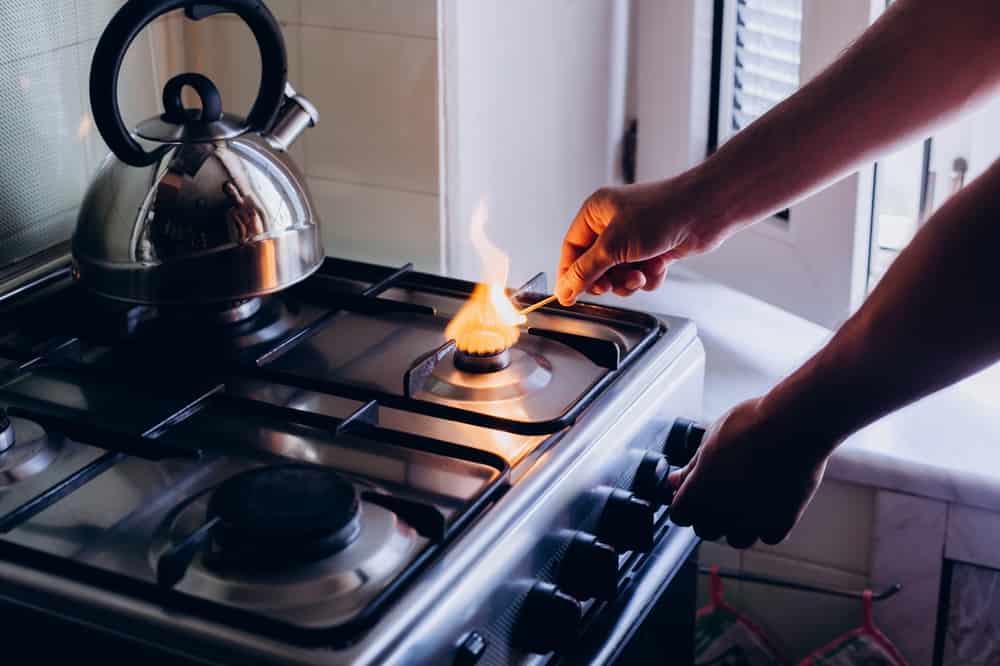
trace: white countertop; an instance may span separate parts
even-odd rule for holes
[[[1000,511],[1000,364],[900,411],[855,434],[837,450],[828,468],[827,477],[993,510]],[[741,400],[758,396],[814,353],[832,335],[828,330],[754,298],[675,268],[665,286],[658,293],[642,293],[626,300],[613,297],[602,299],[626,307],[667,313],[695,320],[708,357],[703,420],[712,421]]]

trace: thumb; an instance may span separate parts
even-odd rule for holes
[[[676,468],[671,471],[668,476],[668,481],[670,485],[675,491],[679,490],[689,472],[689,466]]]
[[[697,456],[683,468],[673,470],[668,477],[668,481],[675,492],[669,510],[670,520],[680,526],[688,526],[692,524],[687,505],[687,497],[689,490],[691,478],[696,466],[697,460]]]
[[[586,291],[611,268],[617,264],[607,250],[600,237],[592,246],[567,268],[559,278],[556,293],[562,305],[572,305],[580,295]]]

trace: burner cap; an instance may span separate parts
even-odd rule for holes
[[[225,564],[269,568],[291,566],[323,559],[345,548],[357,537],[360,530],[360,498],[357,490],[351,482],[333,470],[307,465],[284,465],[256,469],[240,474],[222,483],[212,494],[208,507],[208,518],[220,518],[220,525],[212,532],[219,555]]]
[[[512,357],[510,348],[492,353],[472,353],[463,351],[459,349],[454,352],[454,364],[461,371],[476,373],[488,373],[503,370],[510,366]]]

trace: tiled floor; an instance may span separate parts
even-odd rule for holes
[[[759,545],[750,550],[738,551],[718,543],[703,543],[700,555],[701,563],[811,584],[861,590],[868,586],[869,559],[871,551],[874,493],[873,489],[834,482],[826,482],[800,523],[788,540],[777,546]],[[791,660],[797,661],[837,636],[859,625],[861,621],[861,605],[859,601],[778,588],[756,583],[725,580],[725,599],[769,632]],[[699,606],[708,603],[708,577],[703,575],[699,589]]]

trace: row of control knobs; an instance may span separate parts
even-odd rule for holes
[[[574,535],[561,560],[555,584],[538,581],[531,589],[519,616],[517,638],[519,646],[529,651],[544,654],[559,648],[576,635],[582,618],[581,600],[609,600],[617,594],[619,554],[628,551],[646,552],[652,548],[655,536],[655,512],[659,507],[669,505],[674,495],[667,478],[672,466],[684,466],[690,461],[706,432],[690,420],[678,419],[671,429],[662,454],[647,451],[640,461],[631,490],[614,489],[599,491],[606,495],[604,508],[594,534],[579,532]]]

